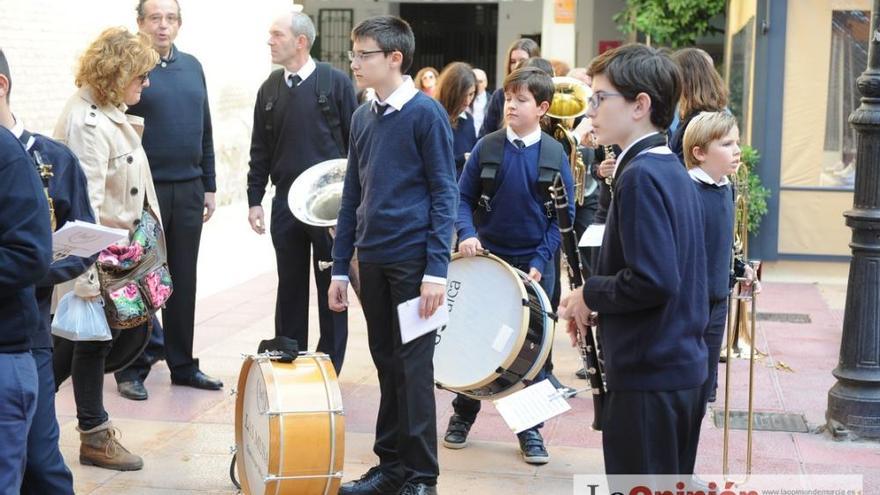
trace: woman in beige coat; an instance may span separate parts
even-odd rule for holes
[[[125,115],[126,107],[139,102],[142,89],[149,85],[148,73],[158,62],[159,56],[152,48],[148,38],[130,32],[123,28],[111,28],[104,31],[89,47],[81,58],[75,84],[80,88],[69,100],[56,126],[55,137],[68,145],[78,157],[87,178],[90,202],[98,222],[105,226],[134,231],[142,215],[145,198],[158,215],[158,204],[146,156],[141,144],[142,118]],[[118,431],[112,425],[104,408],[102,395],[105,360],[113,342],[84,341],[74,343],[71,370],[81,442],[80,463],[123,471],[142,469],[142,459],[126,450],[118,441]],[[87,272],[72,283],[75,295],[88,300],[100,295],[96,267],[92,266]],[[58,286],[56,293],[71,289]]]

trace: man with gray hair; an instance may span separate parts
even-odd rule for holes
[[[200,62],[192,55],[179,51],[174,42],[182,23],[178,0],[139,0],[136,8],[139,31],[149,36],[153,47],[160,55],[160,62],[149,74],[150,84],[143,92],[139,103],[129,108],[128,113],[145,118],[143,146],[148,158],[157,196],[159,207],[167,245],[167,258],[174,285],[174,292],[163,309],[164,353],[173,384],[209,390],[222,389],[222,382],[203,373],[193,356],[194,316],[196,297],[196,273],[202,226],[214,213],[216,188],[211,118],[204,73]],[[154,325],[154,337],[144,353],[129,367],[116,373],[117,386],[121,395],[132,400],[147,400],[148,393],[143,383],[153,363],[163,355],[162,329]]]
[[[327,302],[331,271],[319,269],[319,261],[330,261],[332,241],[328,229],[305,224],[292,215],[287,202],[288,191],[299,174],[317,163],[347,156],[350,120],[357,105],[354,88],[347,75],[325,63],[316,62],[309,54],[316,36],[314,25],[308,15],[295,11],[278,16],[270,27],[268,43],[273,63],[283,67],[271,73],[258,92],[255,107],[248,179],[249,223],[257,234],[265,234],[265,218],[261,204],[270,177],[276,189],[272,203],[270,231],[276,254],[278,281],[276,305],[275,334],[296,339],[301,350],[308,349],[308,334],[310,251],[313,256],[321,335],[316,349],[329,355],[337,372],[341,370],[347,339],[347,313],[330,312]]]
[[[474,98],[471,104],[471,112],[473,116],[477,135],[479,135],[488,105],[491,92],[487,90],[488,82],[486,72],[479,68],[474,68],[473,71],[476,78],[476,90]]]

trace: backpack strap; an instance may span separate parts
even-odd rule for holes
[[[535,185],[536,185],[538,197],[540,197],[545,208],[548,218],[552,218],[555,213],[555,208],[553,200],[550,193],[550,187],[553,185],[555,178],[560,171],[564,150],[562,145],[546,132],[542,132],[541,139],[541,147],[539,155],[539,165],[538,178]]]
[[[496,178],[503,159],[504,145],[506,138],[506,129],[502,128],[483,137],[479,157],[481,192],[478,202],[478,206],[483,208],[487,212],[491,211],[489,204],[497,189],[497,185]]]
[[[276,140],[276,130],[280,128],[283,122],[284,113],[283,109],[286,98],[281,100],[281,84],[287,89],[287,87],[283,80],[283,69],[275,69],[269,76],[263,86],[263,96],[265,103],[262,110],[264,115],[264,129],[269,145],[274,147]]]
[[[338,110],[332,103],[330,98],[332,87],[332,67],[329,63],[323,62],[317,62],[316,77],[316,92],[318,105],[327,122],[341,156],[348,155],[342,134],[341,121]]]

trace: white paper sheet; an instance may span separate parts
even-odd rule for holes
[[[419,315],[419,302],[420,298],[416,297],[399,305],[397,309],[402,342],[404,344],[409,342],[447,324],[449,320],[448,307],[444,302],[435,312],[432,316],[426,319],[422,319]]]
[[[128,234],[126,230],[107,227],[102,225],[77,220],[67,223],[60,229],[53,234],[53,260],[59,260],[71,255],[83,257],[88,257],[102,250],[120,240],[127,238]]]
[[[498,411],[514,433],[518,433],[550,419],[571,409],[561,392],[555,389],[549,380],[543,380],[510,395],[493,401]]]
[[[601,247],[605,230],[605,224],[591,224],[584,233],[581,238],[578,245],[580,247]]]

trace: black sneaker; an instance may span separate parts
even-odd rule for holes
[[[529,429],[518,434],[519,443],[522,455],[526,463],[537,465],[542,465],[548,463],[550,459],[549,454],[545,448],[543,438],[537,429]]]
[[[358,479],[342,484],[339,489],[338,494],[341,495],[397,495],[400,491],[403,484],[395,480],[383,472],[379,466],[374,466]]]
[[[453,449],[461,449],[467,446],[467,439],[472,423],[464,420],[462,417],[457,414],[453,414],[449,421],[449,423],[444,437],[443,444],[446,448]]]

